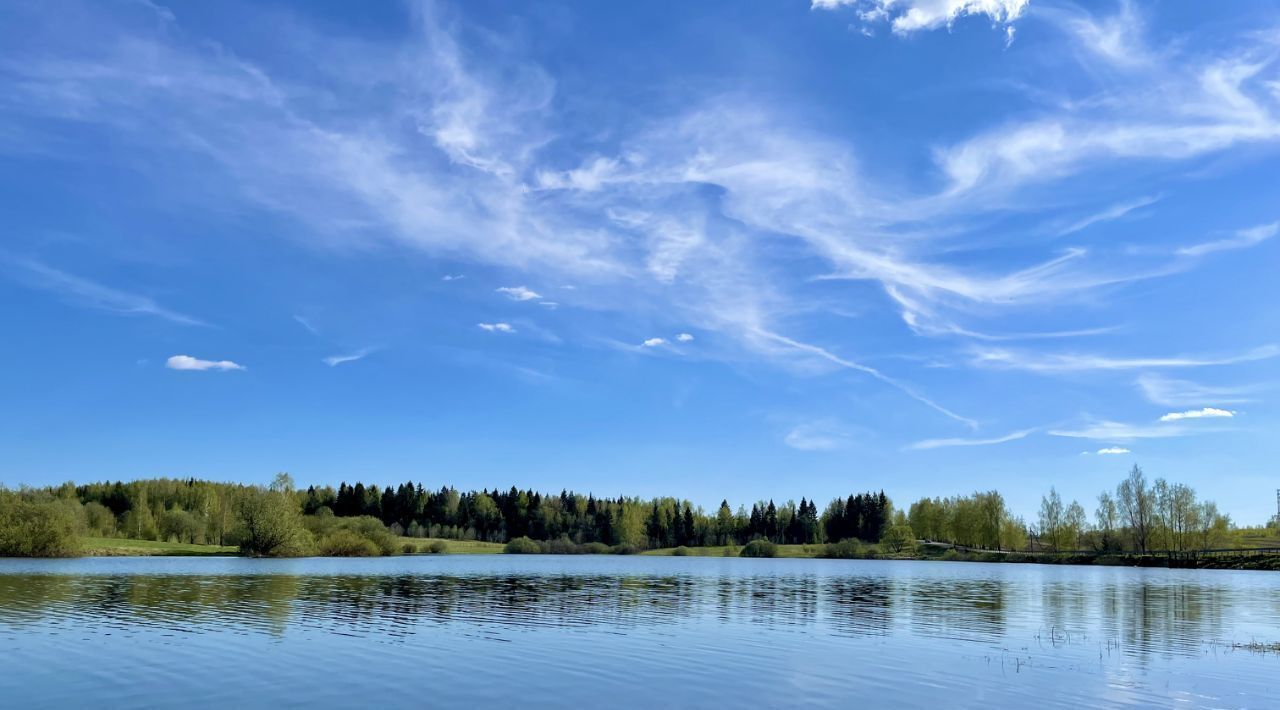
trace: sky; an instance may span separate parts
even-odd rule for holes
[[[0,484],[10,485],[164,476],[264,482],[283,469],[304,485],[356,481],[679,496],[703,505],[836,496],[881,487],[898,502],[998,488],[1015,511],[1031,517],[1049,486],[1089,508],[1135,464],[1214,500],[1239,523],[1259,523],[1274,512],[1280,464],[1280,8],[1270,2],[1078,4],[1035,0],[856,0],[604,3],[90,2],[55,1],[0,6]]]

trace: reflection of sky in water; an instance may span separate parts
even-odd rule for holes
[[[1021,705],[1068,707],[1091,703],[1261,707],[1280,695],[1272,684],[1280,657],[1231,648],[1232,642],[1280,641],[1280,578],[1266,573],[939,563],[652,558],[459,556],[376,560],[93,560],[0,562],[0,644],[12,650],[0,659],[0,695],[28,706],[93,696],[110,706],[194,698],[195,706],[225,702],[257,707],[305,702],[320,707],[365,700],[452,705],[517,697],[534,705],[599,704],[606,697],[633,705],[836,704],[855,697],[874,704],[956,706]]]

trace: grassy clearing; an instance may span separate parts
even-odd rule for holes
[[[396,542],[396,549],[403,549],[406,544],[413,547],[416,553],[428,553],[433,542],[443,542],[446,547],[444,554],[499,554],[503,552],[504,544],[478,541],[456,540],[441,540],[434,538],[397,537]]]
[[[813,544],[808,545],[792,544],[777,545],[776,558],[815,558],[821,556],[825,545]],[[683,556],[720,557],[737,557],[741,551],[741,546],[724,546],[692,547],[684,548]],[[667,556],[677,555],[676,550],[682,548],[661,548],[642,551],[640,555]]]
[[[141,540],[110,538],[81,538],[81,553],[87,556],[222,556],[238,554],[238,548],[231,546],[204,545]]]
[[[1280,537],[1274,529],[1268,528],[1250,528],[1237,531],[1236,546],[1243,548],[1280,548]]]

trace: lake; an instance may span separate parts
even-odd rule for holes
[[[470,707],[488,705],[619,707],[832,706],[947,708],[1212,707],[1280,707],[1280,656],[1233,645],[1280,641],[1280,573],[930,562],[666,557],[460,555],[369,559],[97,558],[66,560],[0,560],[0,707],[40,707]]]

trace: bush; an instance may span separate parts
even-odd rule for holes
[[[612,554],[623,555],[631,555],[638,554],[641,550],[636,546],[626,543],[620,543],[609,549]]]
[[[600,542],[590,542],[581,545],[581,552],[584,554],[607,554],[611,552],[610,546]]]
[[[414,554],[418,552],[418,548],[414,544],[410,543],[404,543],[401,548],[401,552],[404,554]]]
[[[448,544],[442,540],[438,540],[431,542],[428,548],[429,552],[433,554],[442,554],[447,552],[448,548]]]
[[[319,541],[317,547],[318,551],[322,556],[343,557],[364,557],[379,556],[382,552],[374,542],[349,529],[338,529]]]
[[[240,510],[240,522],[243,528],[240,546],[243,553],[255,556],[272,557],[298,556],[305,553],[307,545],[307,531],[303,528],[301,511],[295,499],[290,493],[258,489],[251,492],[242,500]]]
[[[345,518],[340,520],[343,527],[354,532],[373,543],[382,555],[393,555],[396,550],[396,541],[387,528],[379,519],[371,516],[360,516],[352,518]]]
[[[672,550],[672,556],[690,556],[690,551],[688,547],[682,545],[677,547]]]
[[[767,540],[760,539],[751,541],[744,546],[739,554],[740,557],[766,558],[771,558],[776,557],[777,551],[777,545]]]
[[[527,537],[524,536],[513,539],[507,543],[503,551],[508,554],[540,554],[542,550],[538,543]]]
[[[875,556],[866,546],[857,539],[850,538],[834,543],[829,543],[823,548],[822,557],[834,559],[868,559]]]
[[[581,554],[581,549],[565,535],[557,539],[543,542],[540,545],[541,551],[548,554]]]
[[[910,553],[916,550],[916,538],[911,528],[906,525],[893,525],[886,529],[881,539],[881,543],[895,553]]]
[[[0,556],[11,557],[73,557],[78,551],[78,541],[76,535],[77,516],[66,506],[54,500],[42,501],[31,500],[16,494],[0,491]]]
[[[116,534],[117,522],[115,517],[110,509],[98,502],[92,501],[83,506],[81,513],[86,531],[92,536],[101,537],[111,537]]]

